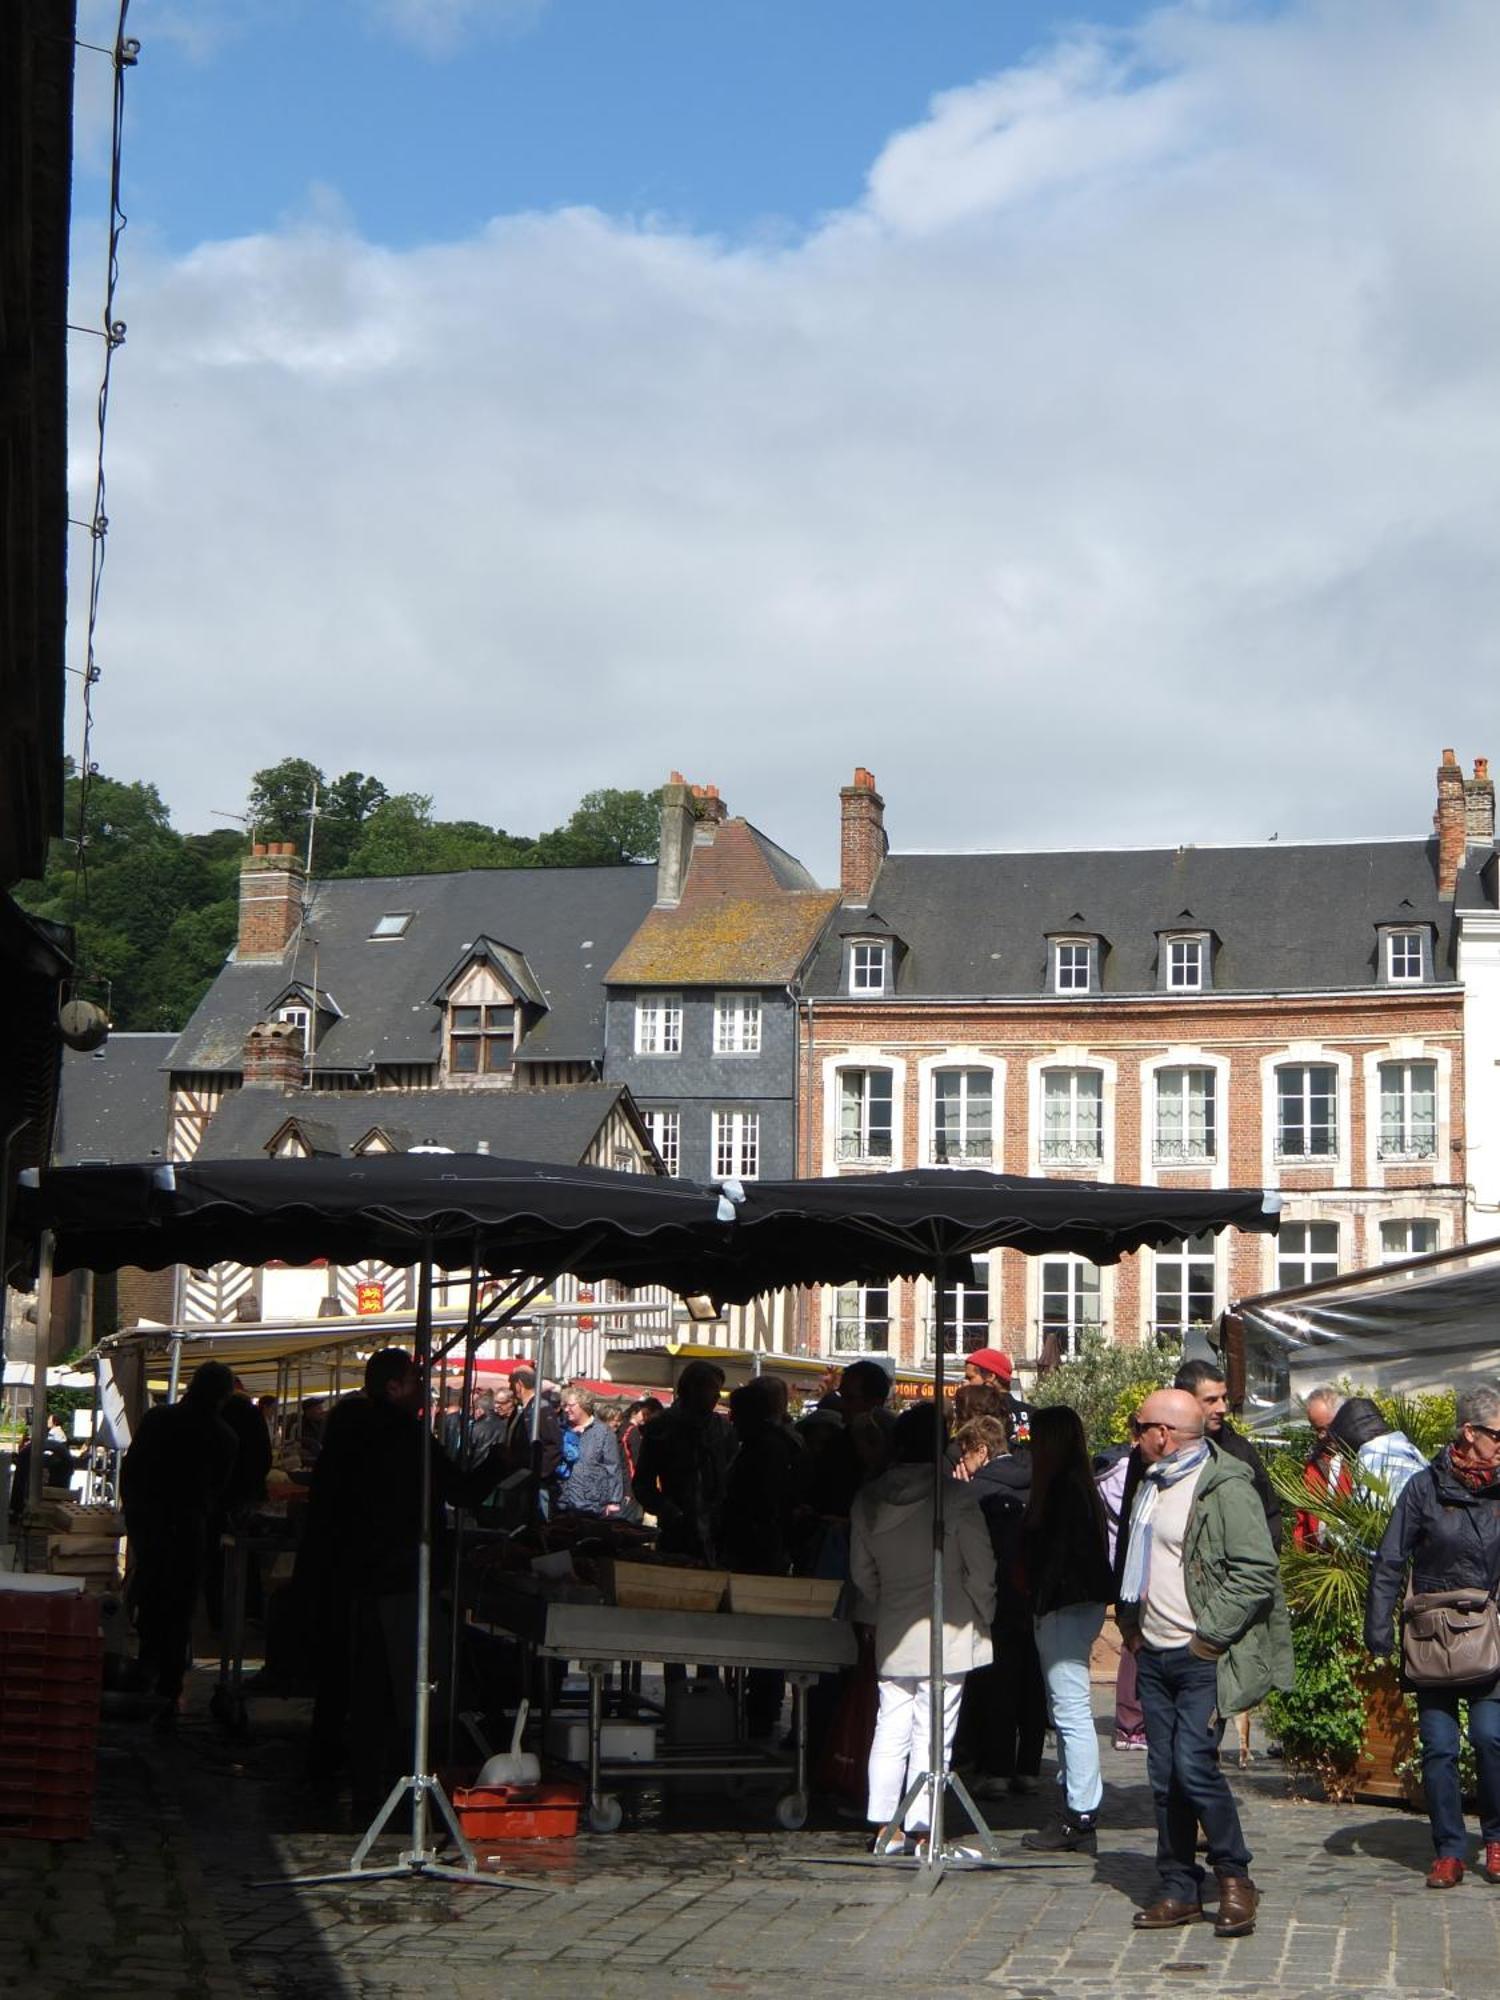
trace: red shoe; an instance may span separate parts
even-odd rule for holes
[[[1495,1884],[1500,1884],[1500,1841],[1492,1841],[1485,1844],[1479,1870],[1486,1880]]]
[[[1443,1857],[1434,1861],[1426,1877],[1426,1886],[1430,1889],[1448,1889],[1459,1886],[1466,1870],[1462,1860],[1450,1857]]]

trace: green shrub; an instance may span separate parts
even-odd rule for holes
[[[1180,1358],[1178,1341],[1155,1340],[1142,1346],[1120,1346],[1097,1334],[1086,1334],[1078,1355],[1036,1382],[1030,1400],[1034,1406],[1066,1404],[1080,1413],[1092,1453],[1129,1437],[1129,1418],[1146,1395],[1171,1383]]]
[[[1366,1659],[1358,1630],[1295,1618],[1292,1631],[1297,1680],[1292,1691],[1271,1693],[1265,1704],[1266,1724],[1280,1741],[1289,1764],[1316,1771],[1332,1793],[1354,1768],[1365,1733],[1365,1698],[1357,1676]]]

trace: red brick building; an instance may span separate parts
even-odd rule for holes
[[[1494,792],[1483,764],[1468,780],[1445,752],[1432,838],[1082,852],[909,854],[887,852],[883,802],[867,770],[842,792],[842,902],[804,982],[799,1057],[799,1174],[859,1173],[952,1163],[1030,1175],[1183,1186],[1258,1185],[1281,1190],[1285,1205],[1281,1238],[1203,1238],[1100,1270],[1077,1257],[1034,1260],[1001,1252],[938,1308],[925,1282],[830,1293],[810,1337],[831,1350],[890,1349],[915,1366],[931,1355],[939,1319],[949,1352],[995,1343],[1032,1360],[1049,1330],[1070,1347],[1090,1328],[1125,1343],[1210,1322],[1232,1298],[1465,1240],[1464,996],[1455,971],[1454,890],[1471,849],[1494,848]]]

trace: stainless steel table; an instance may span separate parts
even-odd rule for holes
[[[776,1801],[777,1822],[791,1831],[804,1826],[808,1813],[806,1691],[817,1676],[855,1664],[857,1649],[853,1626],[839,1619],[645,1610],[556,1601],[537,1594],[492,1589],[477,1625],[516,1638],[537,1657],[578,1663],[589,1679],[588,1821],[593,1830],[606,1833],[619,1827],[622,1815],[619,1799],[605,1789],[605,1781],[647,1776],[669,1779],[691,1776],[786,1776],[793,1786]],[[603,1762],[600,1751],[606,1672],[615,1664],[632,1662],[777,1669],[786,1674],[793,1696],[792,1752],[786,1759],[742,1749],[636,1762]]]

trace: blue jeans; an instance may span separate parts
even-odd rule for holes
[[[1219,1763],[1216,1662],[1195,1657],[1186,1646],[1158,1652],[1142,1646],[1138,1653],[1138,1691],[1145,1719],[1148,1773],[1154,1800],[1158,1834],[1157,1863],[1164,1896],[1178,1901],[1196,1902],[1204,1872],[1196,1860],[1197,1827],[1202,1823],[1210,1863],[1218,1874],[1248,1876],[1250,1860],[1234,1799]]]
[[[1459,1695],[1430,1688],[1418,1692],[1418,1715],[1422,1752],[1422,1775],[1436,1856],[1466,1859],[1468,1848],[1459,1771],[1460,1742]],[[1468,1730],[1476,1761],[1482,1838],[1486,1843],[1500,1840],[1500,1695],[1500,1691],[1484,1698],[1470,1700]]]
[[[1059,1778],[1069,1812],[1087,1814],[1096,1812],[1103,1798],[1097,1736],[1093,1716],[1089,1664],[1091,1649],[1101,1630],[1106,1607],[1099,1603],[1080,1603],[1040,1615],[1035,1621],[1036,1639],[1059,1756]]]

